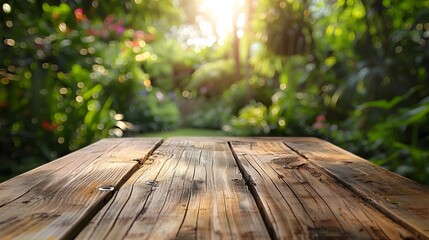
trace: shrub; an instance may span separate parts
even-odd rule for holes
[[[176,105],[172,100],[171,97],[159,90],[153,89],[152,91],[148,92],[144,90],[130,104],[124,115],[124,120],[128,121],[137,126],[137,128],[140,132],[163,131],[171,130],[178,126],[180,118],[180,114]]]
[[[211,62],[204,64],[197,69],[192,75],[191,81],[188,85],[187,88],[191,90],[196,90],[200,96],[203,96],[207,98],[210,98],[221,95],[223,91],[224,91],[235,82],[239,80],[239,76],[234,72],[234,62],[231,60],[216,60],[218,61]]]

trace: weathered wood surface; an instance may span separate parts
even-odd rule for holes
[[[167,140],[131,179],[126,182],[109,204],[97,215],[78,237],[78,239],[206,239],[214,238],[221,239],[239,238],[250,239],[270,239],[265,225],[251,194],[246,186],[227,143],[207,140],[196,141]]]
[[[300,156],[280,142],[269,142],[265,141],[255,142],[238,141],[230,143],[244,174],[245,178],[249,183],[262,207],[264,215],[269,221],[269,228],[275,232],[276,238],[287,239],[394,239],[413,237],[410,233],[380,213],[369,207],[360,199],[353,195],[353,193],[345,189],[332,178],[309,164],[307,160]]]
[[[364,199],[386,215],[402,225],[420,238],[425,239],[429,239],[429,189],[408,179],[379,167],[328,142],[320,140],[285,139],[285,144],[317,166],[327,172],[341,183],[363,199]]]
[[[84,239],[287,239],[429,239],[429,190],[425,187],[374,165],[327,142],[314,138],[284,138],[280,137],[260,138],[217,137],[213,138],[180,137],[170,139],[161,144],[160,139],[106,139],[62,158],[0,184],[0,239],[67,239],[71,238]],[[113,186],[116,191],[98,191],[100,185]]]
[[[79,151],[70,154],[31,171],[0,184],[0,239],[49,239],[70,238],[79,233],[82,227],[109,199],[112,195],[112,191],[98,191],[99,186],[110,186],[117,189],[132,173],[138,169],[139,162],[134,160],[143,160],[161,143],[161,139],[110,139],[100,141]]]

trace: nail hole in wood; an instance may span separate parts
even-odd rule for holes
[[[98,189],[100,191],[105,191],[107,192],[114,191],[114,187],[111,185],[101,185],[103,186],[99,186]]]
[[[151,186],[151,190],[154,191],[157,187],[158,189],[158,181],[154,180],[149,180],[145,182],[145,184]]]

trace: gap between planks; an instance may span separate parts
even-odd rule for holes
[[[273,223],[271,222],[267,212],[263,205],[260,195],[257,192],[255,188],[255,184],[252,180],[251,182],[252,177],[247,173],[240,161],[238,157],[231,144],[231,141],[228,141],[228,145],[234,157],[234,159],[245,182],[252,196],[255,201],[262,218],[269,235],[271,239],[278,239],[278,238],[274,229]]]
[[[174,239],[241,238],[270,239],[254,199],[248,189],[234,159],[231,150],[226,141],[218,141],[208,140],[204,141],[168,140],[154,152],[155,157],[152,163],[146,164],[118,191],[116,200],[111,202],[111,207],[105,207],[102,211],[82,233],[77,239],[151,239],[155,238],[168,239]],[[156,191],[146,184],[150,181],[157,182]]]
[[[300,144],[305,144],[304,142],[294,141],[283,141],[283,144],[305,160],[314,167],[334,179],[346,189],[352,192],[363,201],[399,225],[411,232],[419,239],[429,239],[429,233],[428,228],[424,223],[417,221],[417,224],[410,221],[417,216],[412,213],[407,215],[408,208],[412,207],[409,203],[405,203],[406,206],[399,207],[400,201],[396,202],[384,197],[383,202],[371,186],[366,186],[366,183],[371,183],[373,179],[362,182],[353,176],[344,178],[344,173],[340,172],[336,169],[331,167],[326,159],[323,152],[326,151],[321,148],[313,154],[306,151],[307,149],[301,147]],[[351,163],[356,160],[367,168],[374,167],[374,169],[379,170],[387,175],[388,179],[395,178],[400,189],[398,192],[403,194],[402,184],[409,184],[408,187],[415,187],[421,190],[421,195],[426,194],[428,196],[428,189],[421,185],[409,179],[375,165],[367,160],[362,159],[326,141],[320,140],[318,144],[324,145],[339,153],[343,154],[342,158],[350,158],[350,161],[344,161],[341,163]],[[395,205],[399,205],[398,209],[393,208],[393,209],[386,205],[386,202]],[[387,180],[381,180],[379,184],[385,184]],[[332,154],[333,153],[327,150],[326,155]],[[336,160],[336,156],[332,156],[332,160]],[[423,204],[420,197],[419,205]],[[366,172],[361,172],[361,174],[370,174]],[[424,222],[428,222],[427,216]],[[387,189],[392,186],[386,185]],[[358,172],[359,168],[355,171]],[[384,178],[380,175],[381,179]]]
[[[135,140],[123,139],[106,139],[93,144],[0,184],[0,232],[1,238],[34,239],[70,239],[74,238],[111,198],[114,194],[134,172],[138,170],[141,161],[149,157],[156,148],[162,143],[162,139],[151,139],[144,148],[132,149],[123,142]],[[101,192],[96,190],[105,181],[114,191]],[[97,172],[97,167],[106,166],[107,171]],[[134,155],[138,159],[127,158],[128,155]],[[131,164],[132,160],[137,161]]]
[[[267,211],[264,207],[260,196],[255,188],[255,184],[252,180],[252,178],[246,171],[240,162],[240,160],[231,143],[236,141],[243,142],[249,141],[245,138],[222,138],[224,139],[214,138],[214,139],[222,141],[228,144],[229,149],[233,155],[234,159],[245,182],[257,206],[263,221],[271,239],[278,239],[273,222],[269,219]],[[283,141],[284,139],[281,138],[277,139],[269,139],[272,141],[282,142],[285,146],[293,151],[301,158],[302,158],[318,170],[328,175],[346,187],[346,190],[349,190],[358,196],[362,200],[371,204],[374,208],[409,230],[415,230],[403,225],[405,224],[401,221],[399,221],[393,216],[389,215],[389,212],[386,213],[385,209],[367,197],[366,195],[340,179],[336,176],[316,163],[300,152]],[[112,193],[103,205],[97,206],[97,208],[92,210],[93,214],[83,221],[81,222],[87,224],[91,219],[94,216],[101,210],[104,205],[108,204],[109,200],[113,197]],[[145,160],[149,159],[153,154],[164,142],[162,140],[148,155],[143,161],[138,161],[140,168]],[[137,171],[137,167],[115,190],[115,194],[119,190],[123,183],[133,175]],[[253,142],[257,142],[264,139],[252,139]],[[201,141],[208,140],[214,141],[212,139],[207,138],[205,139],[201,139]]]
[[[243,146],[250,143],[250,149],[247,150],[253,149],[252,147],[252,143],[248,142],[244,139],[241,141],[237,141],[229,142],[229,144],[230,148],[233,153],[240,170],[243,176],[246,181],[246,183],[254,198],[257,203],[265,224],[266,224],[267,229],[269,230],[270,236],[272,239],[296,237],[292,232],[292,236],[291,234],[287,232],[291,230],[286,230],[282,228],[287,227],[287,225],[277,223],[276,219],[280,220],[286,215],[279,214],[273,213],[270,206],[273,206],[277,204],[275,202],[273,205],[273,201],[272,203],[267,205],[266,198],[264,202],[262,202],[261,197],[272,197],[271,193],[267,194],[266,190],[267,188],[259,184],[265,185],[266,181],[263,180],[263,174],[265,176],[268,173],[262,173],[264,172],[259,173],[257,169],[254,169],[257,171],[252,173],[252,171],[249,172],[249,166],[246,162],[246,166],[242,165],[247,161],[247,155],[250,156],[254,156],[259,159],[258,154],[259,153],[255,153],[256,149],[255,149],[248,153],[245,150],[245,148],[241,148],[240,145],[244,144]],[[407,233],[402,230],[392,230],[395,229],[395,224],[394,225],[391,221],[391,219],[387,218],[385,214],[374,209],[373,211],[375,210],[374,215],[373,213],[372,214],[370,209],[362,205],[359,206],[361,206],[360,211],[358,207],[354,210],[349,213],[354,214],[370,214],[368,217],[371,215],[374,217],[376,217],[380,220],[384,220],[386,221],[382,221],[381,225],[376,228],[384,229],[386,229],[381,231],[383,231],[388,230],[383,234],[388,234],[384,236],[381,236],[381,238],[387,237],[388,238],[393,238],[406,237],[404,238],[410,237],[409,233]],[[340,223],[341,229],[338,229],[340,230],[341,238],[346,237],[353,237],[366,238],[365,235],[361,235],[360,231],[356,231],[356,229],[352,229],[358,226],[349,221],[355,219],[359,221],[359,218],[353,217],[353,216],[343,224],[344,219],[337,223]],[[333,191],[337,194],[342,192],[343,194],[337,195],[342,197],[344,193],[344,199],[352,200],[352,198],[358,199],[362,200],[359,195],[357,196],[353,196],[353,192],[349,192],[349,194],[345,193],[350,190],[347,188],[342,188],[341,190],[340,186],[336,186],[336,187],[328,191]],[[302,160],[297,161],[296,166],[295,165],[290,168],[291,169],[300,169],[302,166],[306,168],[306,164],[312,164],[307,166],[309,167],[314,165],[314,164],[306,158],[305,158],[300,154],[295,156],[298,157],[297,158]],[[332,176],[324,171],[320,171],[319,167],[313,170],[319,169],[317,171],[318,176],[322,176],[322,178],[326,178],[327,181],[330,182],[335,185],[335,178],[332,178]],[[272,154],[281,156],[282,157],[278,159],[283,159],[283,155],[287,153],[285,152],[269,152],[271,151],[265,152],[264,150],[264,154],[268,154],[262,159],[269,160],[265,158],[268,156],[270,159],[270,165],[272,162],[271,160],[276,160],[276,158],[271,159],[273,155]],[[368,227],[368,232],[372,237],[376,237],[376,238],[380,237],[375,230],[375,233],[372,225],[364,224],[365,225],[360,225],[363,226]],[[336,213],[332,212],[330,214],[335,214],[331,217],[336,216],[342,216],[342,212],[340,207],[339,209],[338,206],[335,209]],[[280,141],[277,141],[277,144],[283,145],[283,148],[292,149],[287,145],[285,144]],[[299,177],[305,177],[301,180],[304,180],[304,184],[307,181],[311,181],[311,177],[307,179],[304,175]],[[319,225],[318,227],[316,224],[316,229],[319,229],[316,231],[323,231],[324,227]],[[259,144],[263,144],[261,143],[257,143],[253,142],[255,147],[257,148]],[[322,203],[325,201],[323,196],[319,195],[317,196],[321,197]],[[308,237],[304,238],[309,238],[308,232],[303,235]],[[291,190],[294,191],[299,189],[292,190],[296,187],[292,186]],[[299,175],[295,175],[293,172],[292,176],[298,177]],[[331,203],[327,202],[323,203],[329,205],[333,203]],[[328,210],[328,216],[330,207],[326,209],[326,205],[325,209],[326,210]],[[327,186],[322,186],[319,182],[319,187],[325,187]],[[311,214],[306,217],[303,218],[306,218],[310,216],[316,216]],[[347,231],[344,230],[346,229],[342,229],[343,227],[347,227]],[[377,224],[373,222],[369,220],[371,224]],[[396,225],[397,227],[401,226],[403,224],[398,224],[400,225]],[[330,195],[325,196],[331,198],[331,194]],[[366,202],[364,198],[362,203]],[[321,233],[325,235],[325,231]],[[326,236],[318,236],[321,237],[328,237]],[[293,199],[287,199],[291,200],[293,203]],[[294,156],[297,153],[295,152],[294,152]],[[256,178],[257,179],[253,180],[255,176]],[[260,141],[263,142],[268,143],[265,141]],[[242,144],[238,143],[242,141]],[[263,166],[266,163],[262,163]],[[262,174],[262,175],[258,176],[256,176],[260,174]],[[317,184],[317,181],[313,182]],[[290,184],[294,184],[291,181]],[[267,186],[271,184],[269,182]],[[320,194],[317,191],[315,193]],[[311,211],[312,208],[308,209]],[[252,178],[252,175],[256,175],[254,176]],[[301,217],[301,221],[302,221],[302,215]],[[299,223],[301,224],[305,222],[303,222]],[[353,234],[354,235],[349,235],[349,234]],[[300,181],[300,179],[296,180]],[[378,216],[376,213],[378,212]],[[264,166],[267,167],[268,165]],[[323,189],[322,192],[320,193],[323,193]],[[291,211],[294,212],[295,210]],[[306,224],[302,225],[305,226]],[[327,233],[329,234],[329,230],[328,232]],[[237,155],[240,154],[240,156]],[[257,182],[258,186],[256,184]],[[306,231],[305,228],[304,231]],[[291,151],[293,150],[288,150]],[[289,188],[291,187],[290,185]],[[263,196],[260,195],[262,194]],[[336,205],[331,205],[334,206]],[[363,212],[361,211],[364,210]],[[304,213],[307,214],[309,213]],[[319,234],[318,232],[317,235]],[[377,235],[372,235],[375,234]],[[312,238],[314,237],[309,237]]]
[[[164,141],[163,139],[159,139],[157,143],[148,151],[146,155],[138,158],[133,159],[138,165],[134,168],[118,182],[113,191],[108,194],[103,200],[101,204],[97,204],[80,222],[72,232],[71,230],[68,235],[63,238],[66,239],[75,239],[93,218],[111,201],[122,186],[125,182],[129,179],[140,169],[147,159],[151,157],[154,152],[162,145]]]

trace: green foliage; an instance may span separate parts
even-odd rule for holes
[[[146,4],[137,4],[138,1],[116,1],[100,4],[95,1],[88,1],[78,6],[74,1],[59,2],[46,1],[42,4],[32,1],[8,1],[11,11],[0,14],[0,33],[1,37],[0,50],[2,54],[0,62],[0,161],[4,163],[0,169],[1,175],[12,175],[82,147],[103,137],[114,136],[121,136],[128,126],[122,120],[123,115],[135,101],[152,116],[148,121],[157,121],[161,117],[166,120],[160,121],[153,129],[163,129],[170,128],[179,120],[176,106],[170,102],[159,105],[154,100],[154,93],[142,102],[138,97],[141,90],[152,90],[150,77],[143,69],[157,58],[152,55],[150,44],[163,36],[161,24],[177,18],[178,9],[174,7],[172,1],[146,1]],[[145,21],[132,21],[136,16],[132,14],[145,15]]]
[[[233,84],[226,90],[222,94],[220,101],[223,105],[231,109],[232,114],[237,114],[239,110],[249,103],[250,99],[254,101],[263,103],[265,105],[269,105],[271,102],[271,97],[275,91],[272,86],[272,80],[267,78],[263,78],[254,76],[248,80],[244,79],[238,82]]]
[[[207,99],[205,95],[198,97],[200,98],[195,99],[196,109],[186,120],[185,124],[195,127],[200,128],[220,129],[229,122],[232,116],[237,114],[242,107],[246,106],[251,101],[259,101],[265,104],[271,103],[271,97],[274,92],[272,86],[272,82],[270,79],[254,76],[248,80],[244,79],[233,84],[225,90],[223,91],[221,96],[217,96]]]
[[[235,135],[262,135],[319,136],[387,168],[424,183],[429,183],[429,123],[429,34],[429,1],[394,0],[372,1],[357,0],[321,1],[304,1],[262,0],[242,6],[253,23],[243,25],[244,35],[240,40],[231,36],[220,45],[193,50],[172,26],[184,19],[191,25],[198,14],[198,0],[164,1],[153,0],[131,1],[115,1],[110,2],[84,1],[78,4],[74,1],[45,1],[41,4],[31,1],[8,1],[11,10],[0,13],[0,52],[0,162],[0,173],[7,174],[25,170],[24,163],[33,166],[65,154],[103,137],[120,136],[131,128],[142,132],[172,129],[179,124],[180,116],[176,103],[176,94],[192,103],[188,108],[196,110],[181,121],[189,126],[205,128],[223,129]],[[190,12],[185,17],[177,6],[181,3]]]
[[[354,16],[359,24],[353,25],[334,38],[327,38],[331,49],[330,58],[336,59],[330,70],[333,79],[327,81],[336,84],[337,89],[331,92],[327,91],[327,101],[332,110],[345,116],[348,120],[339,125],[338,131],[356,137],[353,149],[385,167],[422,182],[429,182],[427,156],[427,136],[429,129],[426,125],[428,120],[426,102],[429,87],[427,79],[428,65],[428,49],[425,45],[429,37],[424,35],[425,30],[424,25],[429,19],[429,6],[427,2],[411,3],[411,1],[385,1],[378,3],[365,3],[354,2],[355,6],[360,4],[359,9],[364,9],[367,14],[358,14]],[[335,12],[339,18],[346,17],[355,10],[350,6],[344,5],[341,11]],[[352,43],[343,46],[335,42],[346,37],[342,34],[357,36]],[[339,144],[343,144],[337,133],[328,130],[323,134]],[[353,44],[355,52],[348,52],[346,56],[340,52]],[[334,79],[340,77],[345,78],[345,83],[335,83]],[[337,119],[328,119],[331,123]]]
[[[149,92],[143,90],[140,95],[133,99],[127,110],[125,112],[124,120],[128,121],[137,126],[138,130],[141,132],[166,131],[174,129],[177,125],[180,118],[180,114],[176,105],[170,98],[169,96],[158,90],[154,89]]]
[[[427,124],[427,119],[429,119],[429,97],[427,97],[415,105],[404,107],[396,108],[384,121],[380,121],[373,125],[368,131],[368,137],[369,143],[376,147],[372,150],[376,153],[372,159],[381,163],[389,168],[397,171],[401,174],[415,179],[422,182],[427,181],[427,175],[429,172],[429,164],[426,159],[429,155],[429,151],[426,147],[429,143],[428,135],[429,131]],[[389,102],[383,105],[377,104],[377,107],[384,107],[388,109],[393,109],[393,104]],[[384,151],[379,151],[381,149]]]
[[[245,107],[240,110],[238,117],[231,120],[231,124],[234,128],[233,129],[229,126],[225,126],[225,130],[229,131],[235,135],[265,135],[270,132],[270,128],[268,120],[270,118],[269,115],[270,112],[266,106],[260,103],[251,103]]]
[[[190,79],[190,76],[194,70],[194,66],[200,61],[200,57],[195,52],[188,48],[189,49],[184,48],[176,39],[166,39],[166,40],[158,41],[148,46],[148,52],[150,52],[153,58],[158,59],[155,61],[149,61],[145,68],[145,69],[150,76],[154,86],[158,87],[165,91],[184,90]]]
[[[294,57],[284,64],[282,72],[276,74],[280,85],[278,90],[271,93],[270,101],[252,103],[241,110],[237,118],[232,119],[231,125],[226,127],[229,132],[239,135],[260,135],[264,134],[273,135],[316,135],[312,126],[315,120],[318,115],[324,114],[322,106],[320,104],[320,88],[311,84],[311,75],[307,71],[308,66],[304,65],[306,58]],[[259,92],[256,87],[253,91]]]
[[[300,93],[296,99],[297,106],[291,103],[285,95],[289,93],[281,91],[277,91],[272,97],[272,103],[268,106],[259,102],[250,104],[241,109],[237,117],[232,119],[230,125],[225,126],[225,130],[233,135],[277,135],[300,136],[305,136],[316,135],[313,124],[317,116],[320,112],[315,111],[311,103],[314,98],[309,95],[303,95]]]
[[[310,18],[307,1],[291,1],[276,0],[272,1],[260,1],[256,14],[259,21],[254,21],[254,25],[256,29],[260,30],[260,34],[257,34],[257,38],[265,43],[266,48],[273,53],[280,56],[286,56],[301,55],[307,52],[311,49],[312,40],[310,24]]]
[[[329,3],[325,1],[307,2],[259,1],[254,22],[254,37],[258,42],[252,44],[252,52],[250,61],[255,72],[278,81],[281,89],[273,95],[271,103],[253,103],[241,109],[237,117],[233,119],[227,129],[234,134],[253,135],[307,135],[323,137],[347,149],[401,174],[424,183],[429,183],[428,152],[428,109],[429,83],[428,79],[429,1],[364,1],[352,0]],[[290,39],[300,39],[305,34],[306,43],[312,43],[308,51],[296,51],[300,58],[292,57],[296,44]],[[294,24],[301,27],[301,32],[285,27]],[[287,13],[289,17],[280,17]],[[284,25],[283,20],[290,21]]]
[[[227,123],[227,122],[231,117],[231,107],[222,102],[217,98],[216,99],[208,100],[204,98],[199,98],[193,103],[196,104],[195,111],[186,117],[184,124],[188,126],[197,128],[216,129],[221,129],[223,125]]]
[[[186,128],[179,128],[172,131],[165,132],[155,132],[147,133],[140,135],[143,137],[160,137],[164,139],[170,138],[173,137],[196,136],[205,136],[209,137],[218,136],[225,136],[225,132],[224,132],[220,130],[204,129]]]
[[[191,81],[187,87],[188,89],[197,90],[199,94],[208,98],[221,95],[221,93],[227,89],[231,85],[235,82],[239,80],[234,70],[234,62],[231,60],[217,60],[217,61],[206,63],[199,67],[192,75]]]

